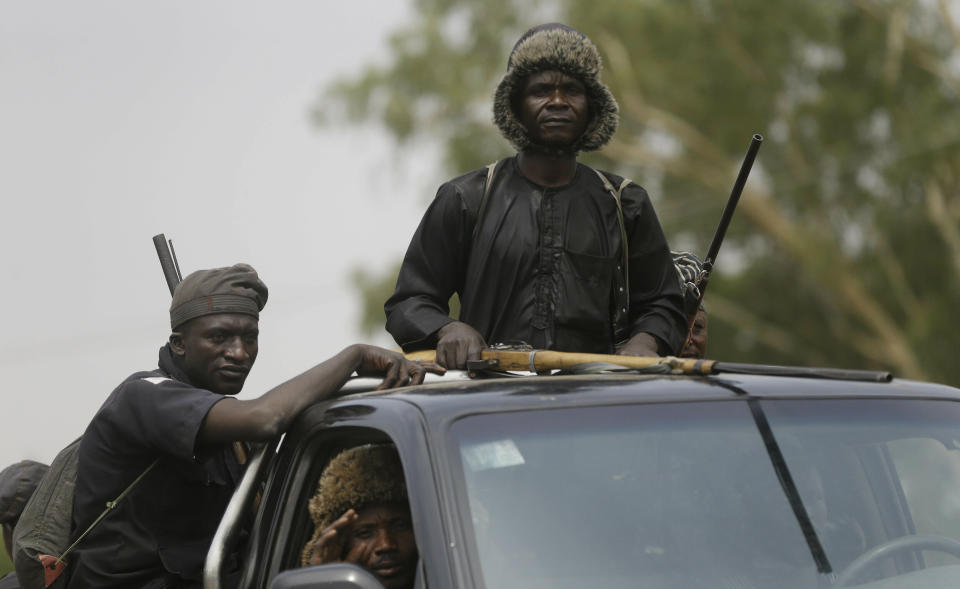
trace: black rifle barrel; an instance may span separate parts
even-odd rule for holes
[[[182,281],[182,276],[172,239],[167,241],[173,262],[174,268],[176,272],[178,283]]]
[[[703,271],[698,287],[701,304],[703,300],[703,296],[721,245],[731,221],[742,192],[763,139],[760,134],[754,134],[752,138],[730,196],[725,206],[719,223],[704,260]]]
[[[176,287],[180,281],[179,272],[164,234],[158,234],[153,237],[153,240],[164,276],[172,296]]]
[[[716,362],[712,368],[712,373],[749,374],[756,374],[813,378],[821,378],[837,380],[867,381],[874,382],[890,382],[893,378],[892,373],[885,371],[873,371],[850,369],[824,368],[791,366],[763,365],[723,362]]]

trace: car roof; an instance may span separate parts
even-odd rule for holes
[[[366,402],[379,398],[400,400],[416,406],[426,415],[518,410],[536,408],[708,400],[729,400],[755,398],[812,398],[833,399],[898,398],[960,400],[960,389],[944,385],[899,379],[882,382],[742,374],[698,376],[685,375],[624,373],[576,375],[523,376],[471,379],[461,372],[450,372],[447,376],[430,378],[424,384],[385,391],[369,391],[378,384],[375,379],[354,379],[345,388],[348,394],[339,403],[362,399]]]

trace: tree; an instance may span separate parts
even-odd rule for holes
[[[393,62],[384,67],[373,67],[330,88],[325,102],[346,110],[353,121],[380,120],[400,145],[423,136],[442,143],[451,175],[473,169],[511,153],[490,121],[490,100],[514,41],[530,25],[557,19],[582,30],[597,44],[605,61],[604,78],[621,104],[621,126],[612,144],[585,161],[635,179],[649,190],[672,246],[704,255],[752,132],[761,132],[766,138],[721,253],[705,302],[711,315],[709,356],[727,360],[890,369],[900,376],[960,383],[960,335],[951,320],[960,301],[960,72],[956,66],[960,23],[948,1],[869,0],[786,2],[755,0],[535,1],[417,0],[417,21],[392,37]],[[391,289],[395,275],[376,281],[366,276],[365,295],[379,306]]]

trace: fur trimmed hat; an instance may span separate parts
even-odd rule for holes
[[[315,542],[326,528],[349,509],[360,510],[369,505],[380,503],[407,503],[408,499],[402,467],[396,448],[391,444],[369,444],[345,450],[332,459],[320,476],[316,493],[309,501],[308,509],[315,526],[314,534],[304,547],[302,558],[304,566],[308,563]]]
[[[581,32],[561,23],[547,23],[531,28],[517,41],[508,59],[507,70],[495,91],[493,107],[494,123],[519,152],[533,144],[532,139],[513,108],[514,99],[529,75],[546,70],[556,70],[575,77],[585,85],[590,113],[590,120],[584,133],[572,146],[574,152],[598,150],[610,140],[618,127],[619,115],[618,105],[608,88],[600,81],[601,59],[596,46]]]

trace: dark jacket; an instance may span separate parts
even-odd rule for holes
[[[645,331],[658,338],[661,353],[675,353],[685,337],[682,297],[667,243],[646,191],[632,182],[622,191],[621,200],[629,253],[629,301],[624,301],[621,232],[615,199],[592,168],[579,164],[572,183],[559,187],[543,187],[532,182],[519,171],[515,156],[499,163],[475,237],[474,232],[486,177],[486,169],[475,170],[442,185],[412,239],[399,274],[395,292],[386,303],[387,329],[406,351],[435,347],[437,330],[450,321],[448,301],[457,292],[461,303],[460,320],[477,329],[489,344],[522,341],[540,349],[603,353],[613,352],[617,340]],[[627,307],[619,334],[613,333],[617,307]],[[612,184],[618,187],[622,179],[607,173]]]
[[[78,546],[69,560],[70,587],[200,587],[204,559],[221,517],[242,473],[229,445],[198,448],[195,440],[208,410],[224,396],[193,386],[172,360],[168,345],[160,350],[159,370],[132,374],[115,389],[92,420],[81,441],[73,519],[73,536],[80,535],[103,510],[106,502],[115,498],[158,457],[160,461]]]

